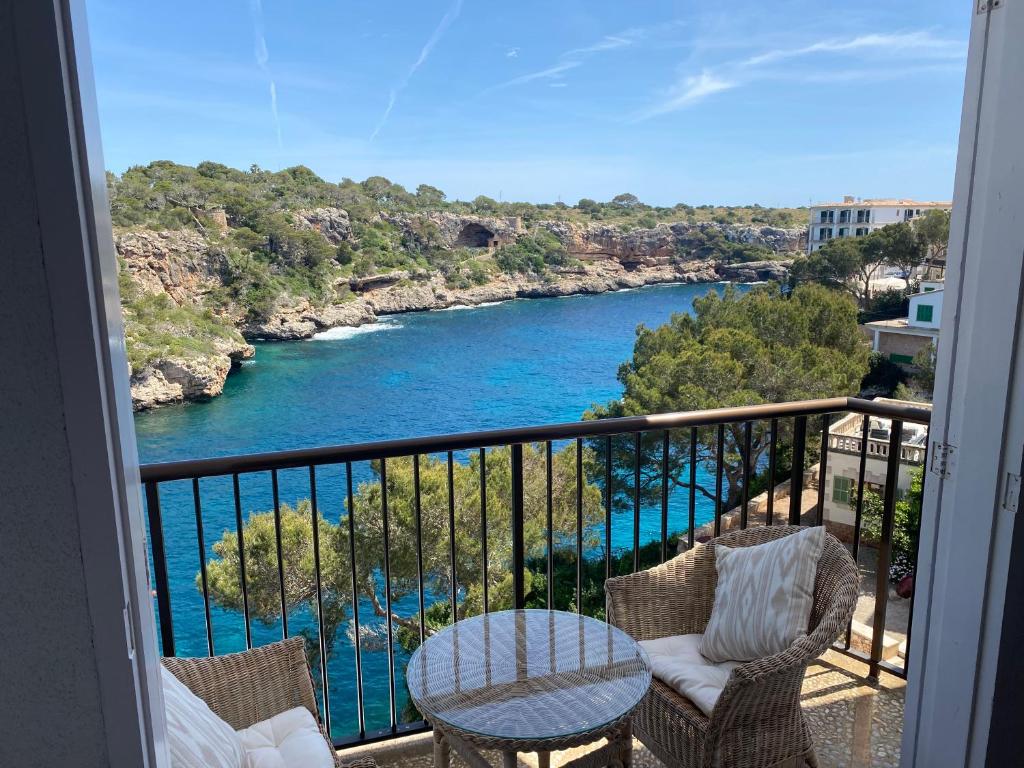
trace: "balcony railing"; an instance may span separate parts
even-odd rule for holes
[[[733,524],[823,524],[829,449],[856,450],[861,454],[852,551],[855,559],[862,548],[863,496],[870,416],[891,420],[887,446],[871,454],[887,463],[880,536],[877,542],[876,584],[869,654],[852,649],[849,632],[836,649],[866,661],[873,677],[882,669],[904,677],[904,669],[883,659],[888,583],[904,422],[927,425],[931,413],[921,408],[848,398],[818,400],[579,422],[146,465],[141,470],[148,516],[152,577],[163,654],[173,656],[178,648],[173,605],[202,599],[201,618],[197,608],[192,618],[205,623],[205,653],[217,653],[211,601],[211,558],[233,555],[239,562],[239,610],[216,609],[240,625],[236,644],[247,647],[267,641],[266,612],[274,612],[284,635],[306,633],[318,671],[324,719],[338,746],[389,738],[428,727],[422,721],[400,722],[401,647],[396,649],[396,582],[406,587],[405,609],[415,616],[403,626],[421,641],[428,632],[427,612],[433,604],[447,602],[451,617],[470,610],[460,577],[468,581],[457,551],[455,469],[464,486],[468,467],[478,468],[473,560],[482,593],[478,610],[535,605],[558,607],[556,561],[575,560],[572,608],[582,610],[587,566],[603,566],[595,590],[607,576],[656,564],[697,543],[698,529],[715,535]],[[282,526],[282,478],[297,473],[309,502],[313,578],[310,616],[301,616],[289,604]],[[356,517],[369,512],[357,505],[353,485],[368,461],[377,480],[373,514],[380,530],[381,559],[372,567],[372,603],[361,597],[357,570]],[[324,577],[321,508],[327,508],[326,476],[332,493],[345,502],[332,506],[340,531],[347,534],[347,557],[348,605],[338,606]],[[263,540],[274,566],[271,574],[248,563],[242,489],[259,485],[273,510],[273,538]],[[338,675],[329,670],[330,642],[324,625],[328,610],[344,610],[351,616],[354,696],[331,699],[330,690]],[[438,478],[447,478],[447,530],[423,530],[423,469],[446,469],[431,476],[436,500]],[[372,654],[382,699],[383,653],[386,657],[388,727],[371,729],[367,721],[368,656]],[[508,483],[508,530],[488,529],[496,500],[487,482],[500,469]],[[574,489],[559,485],[559,504],[575,510],[575,526],[556,530],[554,465],[574,479]],[[828,435],[833,415],[862,414],[863,430],[859,439]],[[224,534],[217,550],[207,542],[205,524],[211,507],[217,507]],[[375,620],[386,640],[383,649],[368,648],[364,632],[366,619]],[[807,507],[805,476],[817,453],[817,503]],[[447,563],[425,562],[423,546],[445,539]],[[613,519],[630,523],[631,544],[613,548]],[[397,531],[388,513],[411,510],[413,531]],[[169,577],[169,555],[177,565],[192,563],[195,580]],[[585,544],[584,508],[593,517],[597,496],[600,489],[599,512],[590,542]],[[393,561],[395,539],[410,541],[416,555]],[[411,465],[411,485],[399,487],[388,471]],[[775,484],[787,477],[790,497],[777,511]],[[495,591],[511,571],[510,596],[505,605]],[[758,479],[769,491],[762,503],[750,498]],[[658,522],[643,529],[641,516]],[[542,587],[533,588],[526,581],[538,577]],[[670,511],[682,522],[670,527]],[[558,445],[570,453],[563,462]],[[265,620],[259,625],[257,604]]]

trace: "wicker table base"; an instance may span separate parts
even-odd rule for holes
[[[500,740],[488,739],[484,748],[502,752],[502,768],[516,768],[517,756],[520,752],[537,752],[539,768],[550,768],[550,753],[595,742],[602,738],[607,738],[607,743],[559,767],[560,768],[630,768],[632,764],[632,729],[628,718],[624,723],[611,730],[605,729],[595,733],[577,735],[571,739],[560,739],[547,750],[536,750],[534,746],[511,740],[504,744]],[[433,733],[433,768],[450,768],[452,750],[458,753],[463,760],[473,768],[492,768],[480,753],[478,747],[462,736],[452,732],[447,732],[435,725]]]

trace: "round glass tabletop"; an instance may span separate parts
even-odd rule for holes
[[[624,632],[599,620],[559,611],[522,610],[491,613],[462,620],[427,639],[411,658],[405,677],[414,703],[426,718],[468,732],[494,738],[539,740],[586,733],[610,724],[632,710],[647,692],[651,679],[649,660],[641,647]]]

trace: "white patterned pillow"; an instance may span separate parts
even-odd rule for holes
[[[711,661],[750,661],[784,651],[800,636],[806,634],[810,616],[817,565],[823,551],[825,531],[823,527],[818,526],[759,545],[734,548],[719,544],[714,546],[718,579],[711,616],[701,642],[701,654]]]
[[[231,726],[210,710],[209,706],[165,668],[161,665],[162,685],[166,715],[171,768],[245,768],[245,758],[239,738]]]

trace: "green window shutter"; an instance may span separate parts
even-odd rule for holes
[[[853,481],[851,478],[836,476],[833,480],[833,495],[832,500],[838,503],[849,504],[851,500]]]
[[[913,364],[913,356],[891,353],[889,356],[890,361],[896,363]]]
[[[922,304],[917,306],[916,319],[919,322],[931,322],[933,317],[933,306],[931,305]]]
[[[930,292],[932,292],[936,289],[933,287],[925,287],[924,290],[925,293]]]

